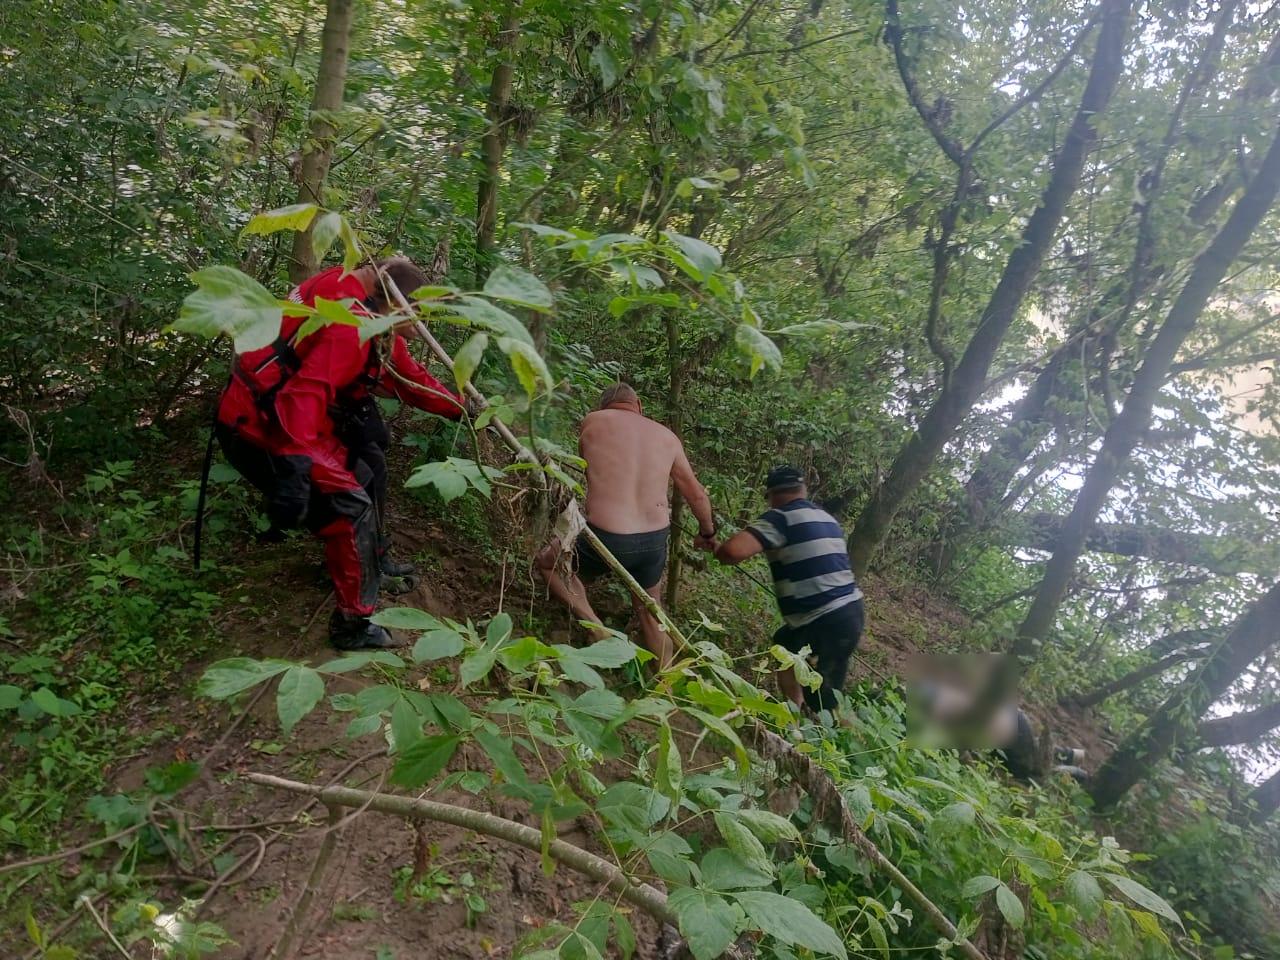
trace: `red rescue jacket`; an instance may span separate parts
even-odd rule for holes
[[[396,334],[360,343],[357,327],[330,323],[295,344],[290,342],[305,319],[285,316],[275,344],[234,357],[231,380],[223,394],[218,411],[218,421],[235,429],[248,441],[274,454],[310,457],[312,482],[323,492],[357,489],[361,486],[346,467],[347,451],[335,435],[332,409],[364,399],[375,389],[416,407],[455,420],[464,412],[461,396],[438,381],[410,355],[404,338]],[[356,275],[343,276],[343,267],[334,267],[309,278],[291,293],[290,299],[312,307],[317,297],[335,301],[353,299],[352,312],[368,314],[363,302],[369,293]],[[413,389],[390,372],[425,389]],[[390,358],[382,356],[390,339]]]

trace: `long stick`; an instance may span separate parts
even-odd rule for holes
[[[339,832],[336,827],[341,818],[341,812],[338,804],[332,804],[325,800],[328,807],[328,825],[304,888],[273,954],[279,960],[291,960],[294,953],[299,935],[303,929],[335,846]]]
[[[445,823],[471,830],[541,853],[543,848],[541,831],[488,813],[433,801],[382,794],[340,786],[322,786],[252,772],[245,775],[250,782],[275,789],[312,796],[331,806],[361,807],[418,821],[426,820]],[[635,882],[614,864],[565,841],[553,838],[548,847],[548,854],[559,862],[605,885],[624,899],[665,923],[678,925],[678,919],[663,893],[648,884]]]

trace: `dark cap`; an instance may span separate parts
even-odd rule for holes
[[[804,475],[800,469],[789,465],[779,465],[770,470],[766,479],[766,491],[770,492],[781,489],[793,488],[805,484]]]

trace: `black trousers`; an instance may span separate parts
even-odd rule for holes
[[[813,710],[834,710],[837,704],[835,693],[843,688],[847,674],[849,659],[858,646],[864,629],[865,619],[863,600],[858,599],[820,617],[814,621],[799,627],[782,626],[774,635],[773,642],[794,653],[807,646],[811,649],[810,663],[823,680],[817,692],[804,687],[803,693],[807,706]]]
[[[337,428],[336,434],[349,452],[347,468],[355,472],[361,464],[368,476],[357,473],[374,507],[377,530],[382,534],[385,529],[389,476],[386,456],[390,445],[390,433],[379,407],[372,396],[343,407],[333,414]]]

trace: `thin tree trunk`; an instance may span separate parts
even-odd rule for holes
[[[322,34],[321,51],[307,140],[303,145],[298,203],[323,204],[323,189],[330,167],[336,128],[327,116],[342,109],[343,104],[351,31],[354,18],[354,0],[327,0],[327,12]],[[311,229],[295,233],[289,272],[292,282],[298,283],[315,273],[318,263],[312,248]]]
[[[1258,709],[1202,722],[1196,731],[1199,745],[1205,747],[1218,747],[1253,742],[1280,725],[1280,701]]]
[[[1063,702],[1083,708],[1095,706],[1117,694],[1133,688],[1148,680],[1165,672],[1173,667],[1192,658],[1192,653],[1180,651],[1138,668],[1087,693],[1072,695],[1063,698]]]
[[[1221,698],[1254,660],[1280,641],[1280,582],[1239,618],[1226,638],[1117,749],[1093,778],[1090,791],[1099,808],[1112,807],[1136,783],[1145,778],[1176,744],[1193,742],[1199,719],[1212,704]]]
[[[1249,816],[1254,823],[1265,823],[1280,807],[1280,769],[1265,781],[1257,785],[1246,799],[1254,806]]]
[[[668,312],[665,319],[667,339],[669,382],[668,389],[669,427],[683,443],[684,410],[683,397],[685,377],[679,354],[679,330],[676,313]],[[668,612],[673,616],[677,616],[680,584],[682,573],[682,522],[685,509],[685,501],[679,490],[673,488],[672,495],[667,578],[664,600]]]
[[[888,535],[894,516],[918,486],[984,390],[989,367],[1002,340],[1014,320],[1050,248],[1069,201],[1079,185],[1088,151],[1097,136],[1093,121],[1107,108],[1121,73],[1132,0],[1105,0],[1102,26],[1087,84],[1069,132],[1054,161],[1052,174],[1038,206],[1029,219],[1017,249],[1011,255],[978,325],[948,385],[940,394],[915,433],[898,454],[885,480],[879,485],[860,514],[849,538],[851,563],[856,574],[864,574],[874,553]]]
[[[1042,581],[1011,650],[1020,658],[1030,657],[1049,632],[1087,538],[1106,499],[1150,421],[1153,407],[1182,343],[1194,327],[1215,289],[1275,200],[1280,184],[1280,133],[1278,129],[1260,169],[1217,235],[1196,258],[1191,273],[1145,356],[1121,411],[1108,427],[1101,448],[1076,499],[1071,513],[1061,527],[1057,548],[1047,564]]]
[[[515,66],[513,53],[520,27],[517,5],[513,4],[505,14],[494,45],[498,61],[493,70],[486,107],[486,129],[481,142],[482,167],[478,183],[476,227],[476,270],[477,286],[482,285],[489,273],[496,248],[496,227],[501,166],[508,138],[505,128],[513,85]]]

